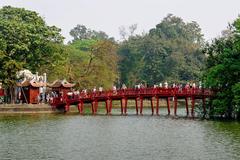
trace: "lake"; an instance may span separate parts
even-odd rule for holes
[[[134,116],[135,110],[130,108],[128,116],[120,116],[116,114],[112,116],[99,115],[95,116],[88,115],[82,116],[75,114],[59,114],[55,115],[51,114],[45,115],[38,114],[28,115],[6,116],[0,116],[0,160],[31,160],[36,159],[59,160],[123,160],[127,159],[138,160],[163,160],[167,159],[198,160],[204,159],[213,160],[219,159],[224,160],[240,160],[240,122],[219,121],[215,121],[185,118],[182,116],[175,118],[171,116],[165,116],[166,110],[160,109],[161,116],[150,116],[151,112],[150,109],[144,109],[145,116]],[[119,110],[113,110],[113,113],[119,113]]]

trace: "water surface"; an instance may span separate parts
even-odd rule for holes
[[[129,110],[130,116],[105,116],[101,115],[95,116],[81,116],[77,114],[71,115],[39,115],[17,116],[0,116],[0,159],[3,160],[29,160],[38,159],[61,160],[116,160],[129,159],[138,160],[142,159],[147,160],[171,159],[194,160],[206,159],[213,160],[218,159],[227,160],[240,160],[240,123],[236,122],[229,122],[211,121],[186,118],[176,118],[164,116],[165,111],[161,111],[161,116],[150,116],[150,108],[145,112],[149,113],[144,116],[134,116],[134,110]]]

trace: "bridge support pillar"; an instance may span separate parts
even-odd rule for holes
[[[190,98],[192,99],[191,103],[192,101],[192,105],[191,116],[194,117],[194,112],[195,102],[195,98],[194,97]]]
[[[98,103],[97,99],[94,103],[94,112],[97,113],[98,107]]]
[[[121,106],[121,115],[123,115],[123,99],[120,100]]]
[[[143,106],[143,99],[144,98],[140,97],[140,113],[142,116]]]
[[[187,116],[189,116],[189,112],[188,103],[188,97],[185,97],[186,112]]]
[[[124,113],[126,116],[127,112],[127,105],[128,99],[126,97],[124,100]]]
[[[52,110],[54,111],[58,108],[56,106],[51,105]]]
[[[206,100],[204,96],[202,100],[203,106],[204,118],[206,115]]]
[[[112,99],[109,100],[109,105],[108,114],[111,114],[112,108]]]
[[[91,104],[92,114],[95,115],[95,109],[93,108],[95,108],[94,104],[94,100]]]
[[[68,104],[67,103],[64,107],[64,111],[67,112],[70,110],[70,105]]]
[[[156,97],[156,115],[159,115],[159,97]]]
[[[136,111],[136,115],[138,115],[138,98],[135,99]]]
[[[153,101],[153,97],[151,97],[151,103],[152,115],[154,115],[154,108]]]
[[[106,114],[109,114],[109,111],[108,100],[106,100],[105,103]]]
[[[64,111],[67,112],[69,112],[70,108],[70,105],[68,104],[67,103],[64,107]]]
[[[174,116],[178,115],[177,114],[177,97],[175,95],[174,100]]]
[[[78,103],[78,107],[77,105],[79,113],[82,114],[83,114],[83,102]]]
[[[170,97],[167,97],[167,103],[168,115],[170,115]]]

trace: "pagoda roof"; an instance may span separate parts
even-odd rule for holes
[[[75,84],[67,82],[66,80],[55,80],[53,83],[49,84],[47,84],[48,87],[53,88],[57,88],[62,87],[67,88],[71,88],[75,86]]]
[[[21,82],[20,82],[17,83],[18,88],[19,87],[26,87],[30,86],[35,87],[41,87],[46,86],[46,83],[42,82],[38,82],[34,81],[25,80]]]

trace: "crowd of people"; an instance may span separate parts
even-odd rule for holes
[[[181,84],[172,83],[170,86],[166,80],[164,83],[159,83],[157,86],[156,84],[151,87],[146,87],[148,86],[141,83],[135,85],[134,88],[135,89],[153,88],[156,89],[158,88],[163,89],[171,89],[173,88],[179,90],[177,91],[181,91],[184,89],[189,89],[202,88],[202,84],[200,81],[197,86],[196,83],[186,83],[185,85]],[[101,86],[97,89],[96,85],[92,90],[83,89],[80,91],[76,90],[72,90],[66,93],[69,99],[73,98],[76,96],[87,96],[91,94],[101,95],[104,91],[104,88]],[[63,93],[62,92],[58,93],[54,91],[53,91],[46,94],[46,102],[50,102],[56,97],[62,97],[63,95]],[[112,86],[112,91],[111,91],[113,94],[117,94],[119,90],[126,90],[127,88],[127,87],[124,83],[119,87],[118,87],[115,85]],[[43,101],[40,99],[39,98],[39,102]],[[39,97],[41,98],[41,96]]]
[[[202,88],[202,84],[200,81],[197,86],[195,82],[191,83],[189,82],[184,85],[182,84],[178,84],[174,83],[170,85],[169,85],[167,81],[163,82],[165,83],[159,83],[158,85],[156,84],[151,87],[156,88],[166,88],[164,89],[171,88],[176,88],[181,89],[186,88],[184,89],[197,88]],[[96,85],[92,90],[83,89],[80,93],[78,90],[78,94],[76,91],[72,91],[67,94],[70,96],[75,95],[79,95],[81,93],[83,95],[87,95],[89,93],[96,93],[101,94],[104,90],[102,86],[101,86],[97,89]],[[118,90],[126,90],[127,88],[127,87],[124,83],[119,87],[118,87],[115,85],[112,86],[112,91],[113,93],[117,93]],[[140,89],[147,88],[147,85],[142,83],[139,83],[134,86],[135,89]]]

